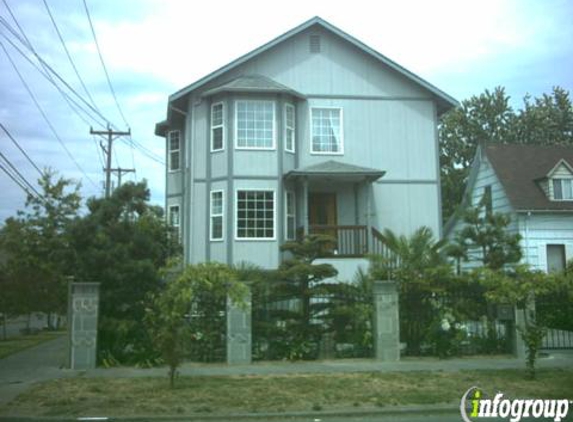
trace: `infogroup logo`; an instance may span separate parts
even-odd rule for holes
[[[493,399],[486,398],[484,391],[474,386],[467,390],[462,397],[460,407],[460,411],[463,421],[470,422],[487,418],[496,418],[509,419],[510,422],[518,422],[523,418],[542,418],[545,420],[553,418],[553,421],[558,422],[567,416],[571,402],[567,399],[552,400],[542,399],[510,399],[504,398],[504,394],[500,392],[495,395]]]

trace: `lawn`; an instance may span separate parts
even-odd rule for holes
[[[63,335],[63,332],[50,332],[44,331],[36,334],[25,335],[9,338],[5,340],[0,340],[0,359],[15,353],[42,343],[56,338],[59,336]]]
[[[479,386],[487,393],[493,394],[501,390],[507,397],[524,398],[570,398],[573,391],[573,370],[555,369],[542,369],[535,381],[525,381],[523,370],[440,372],[363,373],[341,374],[261,376],[193,377],[180,377],[174,390],[169,389],[167,378],[110,379],[98,378],[80,378],[56,380],[37,385],[0,410],[2,415],[39,416],[102,416],[173,415],[271,412],[358,409],[367,409],[400,405],[419,405],[443,403],[453,404],[458,403],[463,393],[472,386]]]

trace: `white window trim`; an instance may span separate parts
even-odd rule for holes
[[[285,190],[284,207],[284,226],[285,240],[296,240],[296,196],[294,191],[290,190]],[[294,235],[291,239],[288,234],[288,221],[290,215],[294,220]],[[288,214],[288,195],[292,195],[294,214]]]
[[[573,198],[569,199],[563,198],[556,198],[555,193],[554,181],[558,180],[562,181],[563,180],[571,180],[572,186],[573,184],[573,177],[559,176],[561,177],[554,177],[550,179],[550,187],[551,191],[552,201],[559,202],[572,202]],[[562,185],[562,192],[563,190],[563,183]]]
[[[296,149],[296,110],[294,104],[286,103],[284,107],[284,147],[285,151],[291,153],[295,153]],[[287,148],[287,130],[292,128],[293,134],[293,138],[292,149]],[[293,126],[288,128],[287,123],[287,109],[291,108],[293,112]]]
[[[226,121],[226,108],[224,102],[218,102],[211,105],[210,128],[210,149],[211,153],[216,152],[224,151],[226,143],[225,123]],[[213,148],[214,143],[213,130],[221,127],[222,131],[222,147],[218,149]],[[222,121],[220,125],[213,125],[213,109],[220,105],[222,108]]]
[[[178,228],[180,227],[181,219],[181,209],[179,204],[175,204],[173,205],[169,205],[168,210],[168,225],[171,227]],[[177,224],[172,224],[172,219],[173,209],[177,209],[178,219],[178,220]]]
[[[254,100],[243,99],[235,101],[234,114],[234,128],[235,150],[253,150],[268,151],[272,151],[276,150],[276,105],[275,101],[261,100]],[[238,102],[261,102],[270,103],[273,105],[272,110],[273,110],[272,127],[272,147],[246,147],[238,145]]]
[[[268,189],[264,188],[238,188],[235,190],[234,219],[234,236],[235,240],[240,241],[262,241],[260,242],[276,241],[277,237],[277,211],[276,190],[271,188]],[[273,196],[273,238],[245,238],[237,236],[238,228],[238,193],[241,191],[251,191],[268,192],[272,192]]]
[[[210,193],[209,216],[209,240],[215,242],[224,241],[225,237],[225,220],[224,216],[225,212],[225,199],[223,190],[211,190]],[[213,238],[213,217],[221,217],[221,228],[222,226],[221,238]],[[221,214],[213,214],[213,195],[216,193],[221,193],[221,200],[222,210]]]
[[[309,147],[311,155],[344,155],[344,129],[343,108],[338,106],[320,106],[316,105],[309,108],[309,122],[310,126]],[[340,110],[340,147],[338,152],[327,152],[315,151],[313,150],[312,129],[313,122],[312,121],[312,111],[315,109],[336,109]]]
[[[172,173],[181,171],[182,164],[181,143],[181,130],[173,130],[168,132],[167,145],[167,155],[168,173]],[[171,152],[175,151],[179,153],[179,161],[177,169],[171,169]],[[178,136],[179,148],[176,150],[171,150],[171,134],[177,132]]]

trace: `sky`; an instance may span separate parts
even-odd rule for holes
[[[292,0],[288,2],[251,1],[129,0],[86,0],[96,37],[111,83],[110,89],[90,27],[83,0],[1,0],[0,10],[0,121],[39,169],[52,168],[60,176],[80,182],[83,197],[100,196],[103,192],[102,156],[98,136],[90,136],[90,126],[97,130],[105,129],[104,117],[117,130],[131,129],[132,139],[125,137],[114,140],[113,167],[136,168],[136,173],[123,175],[123,181],[147,179],[153,204],[164,205],[165,183],[165,141],[154,135],[154,124],[166,118],[167,96],[315,16],[319,16],[406,68],[460,101],[499,86],[504,86],[514,108],[519,108],[525,95],[539,96],[557,86],[573,92],[573,0],[510,0],[360,1],[345,2]],[[0,224],[24,205],[26,194],[0,169]],[[37,189],[38,172],[4,132],[0,129],[0,152]],[[43,75],[48,68],[38,62],[38,57],[52,69],[51,78],[83,108],[94,107],[102,117],[84,113]],[[86,89],[82,85],[64,49],[65,45]],[[64,80],[80,97],[63,88],[58,78]],[[60,40],[47,10],[51,13],[64,42]],[[0,156],[0,166],[9,166]]]

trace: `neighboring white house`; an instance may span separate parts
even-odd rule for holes
[[[472,165],[463,206],[476,206],[485,196],[488,207],[494,212],[510,213],[512,221],[508,230],[520,234],[523,253],[522,262],[529,264],[533,268],[545,271],[558,271],[564,269],[567,261],[573,258],[573,148],[560,146],[504,145],[489,145],[478,149]],[[458,217],[453,217],[445,227],[445,236],[451,240],[463,225],[463,221]],[[471,259],[461,267],[477,266],[477,261]]]
[[[171,95],[168,101],[167,118],[156,126],[156,135],[167,138],[167,182],[166,205],[169,221],[180,230],[186,262],[218,261],[231,264],[246,261],[268,268],[278,267],[282,259],[280,245],[302,233],[328,233],[338,238],[336,250],[339,259],[357,258],[372,251],[376,244],[376,231],[388,228],[400,234],[409,234],[421,226],[428,226],[441,236],[441,213],[437,126],[439,116],[457,104],[453,98],[329,23],[316,17]]]

